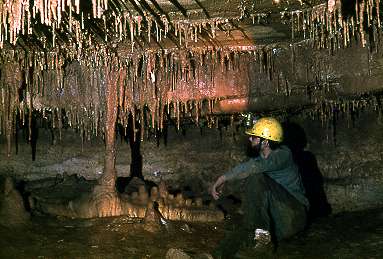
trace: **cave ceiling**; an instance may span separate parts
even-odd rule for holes
[[[198,124],[202,115],[231,114],[247,111],[269,111],[311,107],[323,115],[334,110],[327,105],[336,105],[345,110],[351,109],[355,106],[379,106],[381,102],[381,68],[381,11],[380,0],[251,0],[94,0],[90,1],[78,0],[0,0],[0,42],[1,78],[0,133],[11,134],[17,116],[25,124],[34,111],[40,112],[44,118],[49,117],[52,127],[61,128],[63,123],[80,129],[87,135],[98,134],[103,128],[110,89],[114,89],[115,106],[118,110],[117,121],[123,125],[128,123],[129,115],[150,128],[162,129],[165,120],[174,119],[179,127],[181,117],[190,118]],[[207,119],[209,125],[213,125],[216,120]]]
[[[251,47],[258,44],[289,40],[291,36],[291,28],[290,15],[300,15],[305,11],[324,12],[327,8],[327,2],[314,0],[304,1],[283,1],[261,0],[247,1],[243,0],[209,1],[204,0],[182,1],[175,0],[167,1],[144,0],[112,1],[67,1],[63,0],[45,1],[13,1],[9,0],[2,3],[2,32],[1,43],[6,45],[10,44],[17,47],[50,51],[63,51],[67,48],[91,48],[104,45],[110,48],[130,46],[130,52],[145,51],[149,49],[169,49],[176,48],[180,49],[198,47],[242,47]]]

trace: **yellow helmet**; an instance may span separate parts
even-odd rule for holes
[[[256,123],[251,127],[253,128],[249,129],[245,132],[247,135],[251,135],[278,142],[282,142],[283,138],[283,130],[281,124],[275,119],[271,117],[265,117],[256,121]]]

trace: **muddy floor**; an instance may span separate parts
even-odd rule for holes
[[[223,223],[210,224],[174,222],[155,234],[146,232],[139,220],[125,217],[84,220],[38,216],[34,216],[28,225],[16,228],[0,226],[0,258],[165,258],[167,252],[170,248],[181,249],[192,257],[204,253],[211,253],[224,234]],[[383,258],[383,209],[376,209],[367,211],[334,215],[314,221],[308,230],[292,239],[280,243],[276,250],[265,257],[272,258]],[[241,249],[241,258],[257,258],[257,253],[252,249]]]

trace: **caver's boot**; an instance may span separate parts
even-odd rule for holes
[[[270,255],[274,252],[275,248],[274,245],[271,240],[271,236],[269,231],[261,229],[255,229],[254,234],[254,240],[255,244],[254,248],[257,255]]]
[[[259,248],[267,246],[270,244],[271,244],[271,236],[269,231],[257,228],[256,230],[255,228],[254,234],[255,248]]]
[[[271,237],[269,231],[268,231],[261,229],[256,229],[252,233],[251,237],[245,245],[232,257],[236,259],[245,258],[254,258],[252,257],[261,258],[271,258],[274,251],[274,245],[271,241]]]

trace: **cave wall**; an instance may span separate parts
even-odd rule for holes
[[[356,113],[351,117],[347,115],[338,116],[335,125],[331,119],[323,122],[300,115],[288,117],[286,126],[287,134],[291,145],[298,144],[301,152],[306,152],[303,159],[313,159],[314,163],[305,169],[309,177],[314,173],[320,173],[324,183],[323,188],[334,213],[383,206],[383,142],[383,124],[382,115],[372,109]],[[158,143],[153,136],[147,135],[141,145],[141,153],[143,157],[143,174],[145,179],[158,183],[162,179],[173,189],[189,190],[199,195],[207,195],[208,188],[217,177],[246,157],[245,151],[247,138],[243,133],[243,128],[229,125],[221,128],[200,128],[194,125],[189,125],[177,131],[175,127],[168,127],[167,138],[161,137]],[[16,146],[13,146],[13,154],[11,158],[6,157],[5,139],[1,137],[1,151],[0,173],[14,176],[19,180],[32,180],[44,178],[54,178],[58,174],[78,174],[90,179],[99,178],[103,168],[103,155],[104,149],[102,139],[85,140],[82,145],[78,134],[72,130],[63,130],[63,140],[53,139],[50,130],[40,128],[35,161],[31,159],[31,147],[23,137],[23,133],[19,131],[19,142],[16,155]],[[130,145],[118,135],[117,144],[117,170],[119,176],[129,176],[130,164]],[[316,174],[311,180],[316,184],[320,184]],[[307,172],[307,168],[311,168],[315,171]]]
[[[383,140],[383,116],[373,109],[359,112],[351,117],[345,114],[338,116],[335,122],[331,120],[325,121],[313,120],[300,115],[289,117],[285,125],[287,141],[292,147],[305,178],[307,188],[314,188],[306,191],[312,195],[320,195],[318,188],[323,187],[325,197],[331,206],[333,213],[379,207],[383,205],[383,148],[381,144]],[[198,129],[189,129],[185,136],[179,136],[170,141],[168,147],[162,147],[160,153],[148,145],[144,145],[148,151],[143,153],[147,158],[152,157],[146,162],[147,173],[165,169],[164,175],[172,179],[174,185],[180,184],[189,185],[195,192],[206,191],[211,183],[221,174],[242,160],[246,158],[245,150],[247,137],[240,131],[230,128],[222,130],[222,140],[220,136],[220,132],[216,129],[206,130],[201,136]]]
[[[337,121],[334,133],[334,126],[329,127],[316,122],[304,122],[304,128],[307,129],[308,149],[317,157],[318,167],[324,178],[325,190],[328,200],[332,207],[334,212],[343,211],[349,211],[382,206],[383,202],[383,147],[381,144],[383,140],[383,123],[382,116],[373,111],[371,112],[363,112],[352,120],[345,118],[341,118]]]
[[[201,187],[198,191],[203,191],[215,178],[221,172],[226,170],[244,158],[244,150],[242,145],[246,139],[241,131],[230,126],[221,130],[214,128],[200,128],[193,124],[177,130],[175,125],[168,127],[168,133],[157,140],[153,135],[149,136],[145,134],[144,141],[141,142],[141,153],[143,157],[143,174],[144,178],[158,183],[162,178],[175,188],[181,188],[185,181],[194,180],[203,181]],[[18,144],[12,146],[12,156],[7,159],[6,148],[6,141],[4,137],[0,137],[0,173],[14,176],[20,180],[34,180],[46,178],[54,178],[58,174],[79,174],[88,179],[97,179],[102,173],[103,167],[104,143],[101,138],[92,138],[81,143],[80,133],[70,129],[63,130],[62,139],[58,141],[58,132],[48,129],[40,128],[36,148],[36,159],[32,162],[32,149],[22,131],[18,131]],[[130,177],[131,150],[124,136],[118,135],[116,141],[117,154],[116,161],[117,175],[123,177]]]

